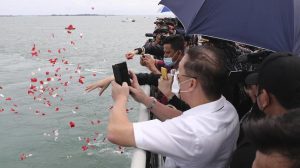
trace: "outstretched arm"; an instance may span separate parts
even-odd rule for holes
[[[97,88],[101,89],[100,90],[99,95],[101,95],[106,89],[114,79],[114,78],[113,74],[112,76],[107,77],[103,79],[88,85],[85,90],[87,92],[89,92]]]

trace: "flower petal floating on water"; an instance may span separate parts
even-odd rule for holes
[[[13,98],[9,97],[4,100],[8,101],[11,101],[12,99]]]
[[[85,145],[82,146],[82,151],[84,151],[88,150],[88,147]]]
[[[76,29],[71,23],[69,26],[64,29],[68,30],[75,30]]]
[[[23,153],[22,152],[19,156],[20,161],[21,160],[25,160],[26,159],[26,155]]]
[[[79,81],[78,79],[79,83],[84,84],[84,81],[85,77],[81,76],[80,75]]]
[[[37,82],[37,78],[31,78],[31,82]]]
[[[54,59],[49,59],[49,61],[52,65],[52,66],[57,62],[57,58],[52,58]]]
[[[71,128],[75,127],[75,122],[71,121],[70,120],[69,125]]]
[[[33,56],[38,56],[38,52],[36,48],[35,44],[34,44],[31,51],[32,56],[35,57]]]
[[[90,138],[86,138],[85,140],[87,144],[90,143]]]

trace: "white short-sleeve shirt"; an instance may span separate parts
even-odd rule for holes
[[[173,167],[188,168],[224,168],[228,163],[231,154],[235,147],[239,132],[239,121],[237,113],[234,107],[222,96],[219,100],[195,107],[183,113],[181,116],[162,122],[158,120],[152,120],[133,124],[135,141],[138,148],[161,154],[167,157],[165,167],[169,168]]]

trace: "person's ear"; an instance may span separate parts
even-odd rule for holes
[[[270,103],[270,97],[268,93],[265,89],[262,89],[260,94],[259,97],[260,104],[263,110],[261,111],[265,111],[264,110]]]
[[[192,78],[191,77],[191,81],[189,85],[189,89],[186,91],[192,91],[196,89],[197,85],[198,84],[196,79]]]

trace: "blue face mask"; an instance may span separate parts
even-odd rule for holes
[[[163,60],[164,62],[167,67],[171,67],[174,63],[173,64],[172,58],[168,57],[165,57]]]

